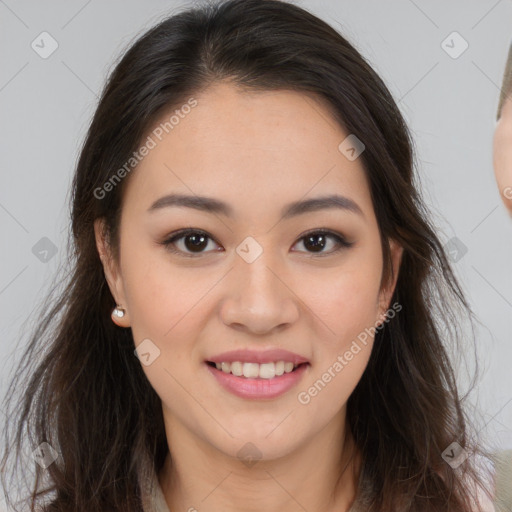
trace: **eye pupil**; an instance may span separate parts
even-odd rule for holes
[[[161,242],[170,252],[191,256],[200,256],[206,254],[213,251],[204,251],[210,241],[215,241],[208,234],[201,231],[190,230],[183,230],[168,239]],[[300,241],[307,252],[316,253],[320,256],[336,254],[345,248],[351,247],[353,243],[346,242],[343,236],[334,233],[330,231],[325,231],[321,230],[304,234],[300,239]],[[329,239],[335,242],[335,249],[325,252]]]
[[[312,247],[314,252],[320,252],[325,246],[325,235],[321,234],[313,234],[313,235],[306,236],[304,245],[307,247],[309,243],[311,249]]]
[[[185,237],[185,244],[187,248],[188,249],[193,250],[193,251],[198,249],[201,250],[207,245],[207,237],[201,234],[190,234]],[[192,240],[191,244],[187,243]]]

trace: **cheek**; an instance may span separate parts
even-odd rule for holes
[[[182,390],[184,385],[188,391],[195,389],[191,374],[191,361],[200,361],[198,341],[202,327],[201,319],[204,313],[201,308],[205,306],[201,300],[214,283],[213,276],[195,269],[188,272],[172,266],[170,262],[160,250],[137,248],[123,259],[123,274],[125,278],[125,293],[129,309],[131,328],[135,346],[139,346],[144,340],[151,340],[149,351],[151,355],[151,362],[147,366],[143,364],[142,368],[152,386],[165,404],[171,404],[179,410],[187,410],[190,406],[188,394]]]
[[[365,328],[374,325],[377,319],[378,311],[378,305],[382,267],[382,261],[378,246],[375,250],[361,251],[354,253],[346,263],[338,269],[332,271],[321,283],[315,292],[310,292],[310,301],[311,307],[324,321],[329,328],[327,331],[328,335],[322,337],[327,341],[327,346],[340,348]]]
[[[315,295],[314,308],[329,329],[317,334],[314,346],[314,359],[316,363],[312,368],[310,379],[302,389],[304,393],[302,402],[299,396],[299,403],[309,404],[308,409],[321,417],[332,415],[345,403],[362,376],[371,353],[379,308],[378,304],[382,266],[382,259],[379,244],[374,244],[366,250],[362,250],[353,256],[341,270],[332,273],[329,279],[323,282],[322,292]]]
[[[318,336],[315,348],[315,359],[321,363],[317,367],[316,371],[321,373],[338,361],[338,356],[343,356],[343,371],[338,367],[338,373],[344,375],[337,380],[358,380],[365,366],[371,350],[374,332],[372,328],[376,326],[378,311],[377,303],[380,274],[371,275],[367,272],[356,271],[344,275],[332,281],[322,298],[323,303],[319,305],[319,310],[324,312],[322,316],[330,331],[328,336]]]
[[[309,417],[319,424],[327,422],[337,414],[346,403],[361,378],[367,365],[372,350],[378,311],[377,303],[381,273],[378,265],[368,267],[359,259],[360,268],[340,274],[337,278],[330,281],[325,293],[319,296],[318,310],[324,313],[320,316],[334,333],[330,332],[328,336],[316,336],[314,348],[314,363],[309,377],[298,392],[297,399]]]
[[[190,321],[195,319],[197,324],[197,316],[194,312],[201,298],[212,284],[212,277],[207,271],[198,269],[188,270],[180,269],[172,265],[170,260],[160,248],[147,248],[139,247],[127,253],[122,262],[125,281],[125,293],[129,309],[132,332],[136,343],[145,338],[153,339],[161,348],[169,344],[169,340],[178,337],[186,342],[187,337],[180,334],[184,331],[189,333],[191,325]]]

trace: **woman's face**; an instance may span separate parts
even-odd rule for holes
[[[499,120],[495,128],[494,141],[494,165],[495,175],[501,197],[511,216],[512,216],[512,99],[509,98],[504,101]]]
[[[263,459],[273,459],[291,452],[314,438],[325,428],[343,429],[346,403],[366,367],[373,341],[373,328],[388,308],[394,283],[380,291],[383,262],[378,228],[361,160],[351,148],[347,135],[330,115],[329,110],[309,96],[295,92],[241,92],[228,83],[218,83],[196,97],[197,106],[177,110],[181,113],[167,134],[157,123],[148,134],[156,143],[128,178],[120,224],[120,261],[104,266],[114,298],[128,313],[115,323],[131,328],[145,373],[161,399],[168,436],[185,437],[235,457],[248,441]],[[394,266],[397,271],[402,250],[392,243]],[[187,228],[193,233],[169,241],[177,231]],[[292,372],[279,361],[291,363],[306,362]],[[187,196],[188,206],[172,201],[174,195]],[[235,362],[219,370],[208,362]],[[105,254],[97,224],[98,248]],[[172,113],[166,113],[161,122],[167,121]]]

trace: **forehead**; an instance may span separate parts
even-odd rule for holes
[[[293,91],[246,91],[228,83],[220,83],[191,98],[197,102],[193,108],[177,106],[164,114],[145,136],[151,138],[153,147],[138,165],[130,177],[125,196],[125,203],[132,203],[136,198],[138,207],[147,209],[154,200],[168,192],[182,192],[216,197],[241,208],[261,205],[282,204],[302,197],[338,193],[351,196],[365,211],[372,208],[366,177],[361,159],[351,161],[338,148],[349,134],[336,122],[326,103],[309,94]]]

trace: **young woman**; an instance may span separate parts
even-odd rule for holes
[[[494,134],[493,155],[493,159],[495,175],[501,198],[509,213],[512,217],[512,43],[509,48],[509,52],[504,74],[503,81],[497,115],[497,121]]]
[[[20,466],[26,440],[35,476],[29,510],[78,512],[193,511],[311,511],[483,511],[476,489],[484,486],[475,464],[477,447],[473,446],[448,353],[465,349],[456,326],[459,313],[472,315],[417,190],[410,135],[395,102],[379,77],[348,41],[324,22],[295,5],[275,0],[230,0],[185,11],[161,22],[133,44],[110,76],[87,134],[73,181],[71,274],[66,288],[46,312],[28,348],[12,386],[13,393],[23,387],[21,403],[7,403],[16,430],[7,439],[4,472]]]

